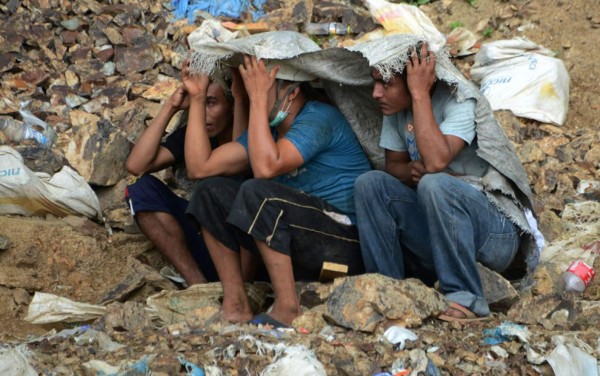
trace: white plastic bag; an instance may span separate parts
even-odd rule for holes
[[[30,365],[28,360],[31,355],[31,352],[26,345],[21,345],[14,347],[0,348],[0,375],[23,376],[37,376],[38,374],[32,366]]]
[[[493,110],[503,109],[512,111],[515,115],[561,126],[565,121],[568,109],[569,95],[569,75],[562,61],[553,57],[552,52],[524,38],[516,38],[511,40],[500,40],[483,45],[475,57],[475,63],[471,69],[471,77],[475,82],[480,84],[482,94],[488,99]]]
[[[35,173],[24,165],[22,156],[15,150],[7,146],[0,146],[0,214],[16,214],[28,216],[35,215],[43,215],[50,213],[57,216],[82,215],[92,218],[101,218],[101,211],[99,202],[95,193],[80,175],[68,166],[64,166],[61,170],[52,176],[45,173]]]
[[[422,37],[428,41],[428,47],[431,51],[438,52],[445,45],[446,39],[442,33],[438,30],[426,14],[417,7],[409,4],[398,4],[389,2],[385,0],[363,0],[374,20],[378,23],[382,25],[387,33],[392,34],[400,33],[416,35]]]
[[[106,313],[106,307],[103,306],[76,302],[69,299],[48,293],[36,292],[32,300],[29,305],[27,314],[24,320],[34,324],[42,324],[60,322],[82,322],[97,319]]]

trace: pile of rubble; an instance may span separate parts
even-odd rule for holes
[[[158,113],[161,103],[179,84],[181,64],[187,55],[186,35],[195,28],[187,19],[175,21],[169,3],[144,0],[97,1],[41,0],[10,1],[0,4],[0,92],[0,122],[21,122],[24,107],[57,133],[52,147],[41,147],[36,140],[13,142],[0,131],[0,143],[14,146],[31,170],[53,174],[66,164],[76,169],[97,193],[108,227],[80,217],[44,218],[0,217],[0,291],[3,343],[0,347],[0,369],[7,364],[23,364],[42,374],[60,375],[83,374],[176,374],[202,368],[207,375],[230,374],[293,374],[370,375],[394,370],[426,374],[559,374],[560,367],[585,367],[600,358],[600,344],[597,321],[600,310],[600,279],[596,279],[583,295],[561,294],[560,275],[574,258],[584,259],[600,273],[600,133],[596,127],[559,127],[517,117],[506,111],[497,112],[498,119],[516,148],[530,178],[543,233],[549,243],[529,290],[517,292],[511,284],[493,273],[486,274],[486,289],[496,311],[489,320],[463,325],[443,323],[434,318],[445,306],[438,293],[413,280],[400,282],[374,275],[340,279],[332,284],[297,285],[305,312],[289,331],[226,324],[214,318],[219,306],[219,287],[211,285],[182,291],[156,272],[166,263],[137,229],[122,196],[129,179],[123,165],[131,144]],[[357,34],[350,36],[327,36],[316,39],[326,48],[378,28],[361,2],[267,1],[265,22],[270,29],[299,30],[309,21],[344,22]],[[540,21],[535,1],[500,1],[495,14],[481,19],[505,35],[514,35],[518,27]],[[33,319],[31,302],[35,291],[51,292],[50,301],[63,297],[90,304],[94,315],[85,319],[71,312],[60,319]],[[439,0],[422,7],[436,24],[448,26],[452,14],[460,14],[469,1]],[[262,309],[268,307],[270,290],[264,285],[251,286]],[[455,64],[468,76],[473,57],[456,58]],[[389,328],[412,328],[410,334],[385,330]],[[170,183],[179,179],[164,172],[159,176]],[[42,304],[42,317],[51,309]],[[576,88],[576,98],[587,98]],[[572,117],[590,118],[577,112]]]

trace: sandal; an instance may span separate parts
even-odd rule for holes
[[[438,319],[449,322],[465,322],[480,321],[487,320],[489,317],[480,317],[476,316],[473,312],[455,302],[449,302],[449,306],[447,310],[443,313],[438,316]]]

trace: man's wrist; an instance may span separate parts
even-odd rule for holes
[[[206,93],[200,93],[196,94],[190,95],[190,100],[196,102],[205,102],[206,100]]]

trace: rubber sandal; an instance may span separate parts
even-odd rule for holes
[[[285,329],[290,328],[290,327],[276,320],[267,314],[265,313],[261,313],[256,316],[251,320],[248,322],[249,324],[260,325],[268,325],[274,328],[275,329]]]
[[[476,316],[473,312],[455,302],[450,302],[447,310],[443,313],[438,316],[438,319],[449,322],[466,322],[483,321],[488,319],[488,317],[480,317]],[[447,313],[451,310],[459,312],[462,317],[456,317]]]

